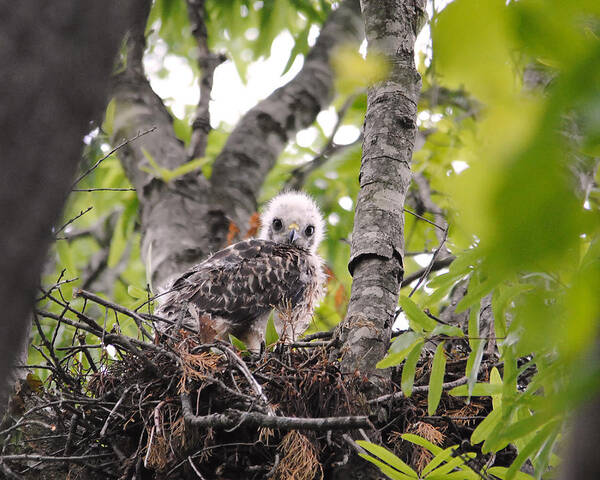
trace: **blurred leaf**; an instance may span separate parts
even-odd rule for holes
[[[243,353],[247,353],[248,351],[246,344],[241,340],[236,337],[232,334],[228,334],[229,338],[231,344],[238,350]]]
[[[272,311],[267,322],[265,333],[265,343],[268,349],[269,348],[276,344],[279,340],[279,336],[275,327],[274,322],[274,316],[276,312]]]
[[[432,331],[439,325],[436,321],[429,317],[407,296],[401,295],[399,299],[399,303],[405,313],[411,324],[411,328],[416,331],[424,330],[427,331]]]
[[[446,364],[446,360],[444,346],[444,342],[440,342],[436,349],[433,360],[428,393],[428,411],[429,415],[435,415],[438,406],[441,398],[443,381],[444,379]]]
[[[134,228],[137,217],[137,211],[138,205],[137,198],[135,195],[123,211],[115,227],[111,241],[107,263],[109,268],[113,268],[118,264],[122,257]]]
[[[491,396],[496,395],[502,392],[502,386],[500,385],[484,383],[476,383],[472,388],[471,392],[469,392],[469,386],[465,384],[466,385],[461,385],[452,389],[448,392],[450,395],[457,396]]]
[[[418,341],[408,355],[402,369],[401,384],[402,391],[407,397],[411,397],[416,370],[416,366],[420,356],[424,341]]]
[[[136,299],[146,299],[148,296],[148,292],[145,290],[134,285],[128,285],[127,290],[128,294],[132,297]]]
[[[423,447],[430,451],[432,454],[436,455],[436,458],[449,449],[444,450],[440,447],[434,444],[428,440],[420,436],[414,434],[406,433],[401,435],[402,439]],[[424,474],[426,472],[421,472]]]
[[[395,469],[399,471],[394,473],[402,473],[411,478],[417,479],[418,477],[417,473],[398,457],[388,450],[382,447],[367,441],[361,440],[357,440],[356,443],[377,458],[382,460]],[[391,477],[394,478],[402,478],[400,477]],[[388,474],[385,470],[384,473]]]
[[[415,347],[417,343],[423,344],[424,340],[422,336],[415,332],[407,332],[397,337],[390,347],[388,354],[377,364],[377,368],[386,368],[400,364]]]
[[[358,50],[358,45],[344,45],[336,49],[331,61],[335,74],[336,89],[340,94],[348,96],[352,95],[371,84],[384,80],[387,76],[389,71],[389,66],[384,56],[371,52],[370,51],[366,59],[362,57]]]
[[[29,387],[33,392],[37,393],[41,393],[43,390],[43,383],[39,376],[36,375],[31,373],[28,373],[26,377],[26,382]]]

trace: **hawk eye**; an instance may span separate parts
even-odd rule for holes
[[[273,230],[278,231],[282,229],[283,225],[281,220],[277,218],[275,218],[272,223]]]
[[[305,235],[308,237],[312,236],[314,233],[314,226],[310,225],[306,227],[305,231]]]

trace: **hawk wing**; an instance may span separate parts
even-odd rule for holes
[[[307,252],[294,246],[260,239],[250,239],[235,244],[214,254],[176,280],[161,306],[160,310],[169,315],[186,312],[189,304],[194,304],[200,313],[224,318],[237,325],[249,323],[275,307],[283,308],[289,303],[292,308],[301,302],[310,281],[314,276],[314,269],[307,260]]]

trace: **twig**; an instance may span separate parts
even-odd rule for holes
[[[187,395],[182,395],[181,399],[184,418],[189,424],[198,427],[232,428],[237,425],[244,425],[250,427],[264,427],[291,430],[291,429],[321,431],[334,430],[349,430],[359,428],[373,428],[367,416],[328,417],[317,418],[286,417],[255,412],[247,412],[231,409],[222,414],[212,414],[204,416],[193,415],[190,399]]]
[[[452,255],[446,257],[435,260],[433,263],[407,276],[403,279],[401,284],[401,288],[405,287],[409,285],[414,281],[433,271],[437,271],[450,265],[454,261],[456,257]]]
[[[443,237],[438,247],[432,256],[431,260],[417,283],[407,297],[411,297],[416,291],[427,277],[431,271],[434,263],[435,263],[436,258],[443,247],[447,239],[448,229],[447,225],[444,231]]]
[[[77,192],[93,192],[108,191],[113,192],[138,191],[134,188],[87,188],[85,189],[73,189],[70,191]]]
[[[263,391],[261,386],[258,382],[253,376],[247,366],[235,352],[225,344],[221,344],[217,347],[225,351],[229,359],[236,364],[241,373],[245,376],[251,387],[257,395],[263,402],[267,408],[270,415],[275,415],[275,413]]]
[[[441,230],[445,230],[446,228],[412,211],[405,208],[402,210],[407,213],[414,216],[419,219],[431,224],[432,225]]]
[[[82,463],[87,462],[92,459],[106,458],[107,457],[112,456],[112,453],[99,454],[78,456],[52,456],[29,454],[0,455],[0,461],[19,461],[62,462]]]
[[[355,141],[347,145],[341,145],[335,144],[333,140],[340,127],[345,116],[349,108],[354,102],[357,95],[351,95],[344,103],[337,113],[337,120],[329,137],[326,143],[317,155],[311,160],[297,167],[291,172],[290,176],[285,185],[286,189],[298,190],[302,188],[307,177],[315,170],[327,162],[332,156],[341,151],[362,142],[363,138],[362,132]]]
[[[94,208],[93,207],[92,205],[85,210],[80,211],[80,213],[74,217],[69,220],[58,229],[54,232],[55,236],[76,220]]]
[[[325,331],[327,332],[317,332],[306,336],[302,338],[303,341],[308,342],[318,339],[328,339],[332,338],[334,332],[330,331]]]
[[[65,456],[69,455],[71,446],[72,444],[74,435],[77,429],[78,422],[79,418],[79,413],[73,413],[71,419],[68,434],[63,452]]]
[[[74,296],[80,296],[101,305],[128,316],[133,319],[144,337],[153,342],[153,337],[147,332],[143,326],[144,319],[138,314],[120,305],[104,299],[88,291],[80,289],[76,289],[74,292]]]
[[[378,403],[405,398],[405,394],[401,391],[390,394],[387,394],[367,401],[368,404]],[[467,383],[469,377],[462,377],[454,381],[448,382],[442,384],[442,390],[448,390]],[[421,393],[430,391],[428,384],[423,386],[416,386],[412,388],[412,393]]]
[[[110,151],[103,157],[101,158],[91,167],[76,179],[71,186],[71,189],[74,189],[77,184],[99,166],[102,162],[113,154],[117,151],[125,146],[130,143],[147,134],[155,131],[157,127],[151,127],[150,129],[140,132],[139,132],[133,137],[129,139],[125,140]]]
[[[188,462],[194,471],[198,476],[201,480],[204,480],[204,478],[202,474],[199,471],[193,462],[191,457],[189,455],[187,458]]]
[[[110,421],[115,415],[116,411],[123,401],[126,395],[133,386],[134,385],[129,385],[123,392],[121,396],[108,415],[99,435],[100,438],[104,437]]]

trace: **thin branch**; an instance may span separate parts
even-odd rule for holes
[[[124,314],[133,319],[144,337],[153,342],[153,337],[146,330],[143,325],[144,319],[142,316],[120,305],[102,298],[88,291],[80,289],[76,289],[74,292],[74,296],[79,296],[85,298],[103,306]]]
[[[442,240],[441,240],[440,244],[432,256],[432,258],[429,264],[426,268],[419,280],[408,296],[411,297],[416,291],[427,277],[431,271],[436,260],[436,258],[443,247],[447,239],[448,227],[444,231]]]
[[[437,259],[431,264],[403,278],[401,285],[401,288],[405,287],[409,285],[414,281],[418,279],[423,277],[423,275],[442,269],[450,265],[454,261],[456,257],[452,255],[446,257]]]
[[[77,456],[50,456],[30,454],[2,455],[0,457],[0,461],[30,461],[53,462],[61,462],[84,463],[92,459],[98,459],[112,456],[112,453],[106,453],[102,454],[89,455]]]
[[[390,394],[387,394],[367,401],[368,404],[380,403],[385,402],[391,400],[398,400],[407,396],[401,391]],[[448,382],[442,384],[442,390],[448,390],[466,384],[469,378],[465,376],[458,379],[454,381]],[[412,393],[421,393],[430,391],[428,384],[423,386],[416,386],[412,388]]]
[[[132,142],[156,130],[154,126],[149,129],[144,131],[138,132],[134,137],[125,140],[110,151],[103,157],[98,160],[95,164],[83,173],[75,180],[71,186],[71,189],[74,189],[76,185],[94,170],[105,160],[112,155],[117,151]]]
[[[298,190],[302,188],[308,176],[315,170],[323,165],[336,154],[359,143],[363,140],[362,132],[355,141],[347,145],[339,145],[334,143],[334,138],[339,129],[348,110],[355,100],[358,95],[351,95],[346,100],[342,106],[337,112],[337,120],[329,137],[326,143],[317,155],[311,160],[304,164],[299,166],[292,170],[290,176],[285,185],[284,189]]]
[[[138,191],[134,188],[86,188],[84,189],[73,189],[70,191],[77,192],[93,192],[106,191],[115,192],[134,191],[132,192]]]
[[[80,213],[74,217],[69,220],[53,233],[56,235],[66,228],[69,225],[93,209],[93,205],[84,210],[80,211]]]
[[[200,97],[195,111],[188,154],[188,159],[203,158],[206,150],[208,135],[211,130],[209,104],[213,83],[214,72],[217,67],[226,60],[226,56],[222,54],[213,54],[208,47],[208,35],[205,20],[205,0],[187,0],[188,13],[192,29],[192,33],[196,40],[198,47],[198,56],[197,61],[201,72],[199,77]]]
[[[446,227],[440,225],[408,209],[404,208],[403,210],[407,213],[414,216],[419,219],[431,224],[432,225],[439,229],[443,231]]]
[[[99,437],[101,438],[105,436],[107,428],[108,428],[109,422],[115,415],[118,408],[122,403],[126,395],[131,389],[135,385],[129,385],[123,392],[121,396],[112,409],[107,417],[105,422],[100,432]]]
[[[225,344],[221,344],[219,348],[225,351],[230,361],[236,364],[241,373],[245,376],[252,389],[253,389],[265,405],[270,415],[275,415],[274,411],[263,391],[261,386],[251,373],[247,366],[235,352]]]
[[[196,427],[214,427],[227,429],[238,426],[278,428],[289,430],[293,429],[318,431],[337,430],[349,430],[359,428],[369,428],[373,427],[367,416],[328,417],[318,418],[285,417],[254,412],[246,412],[230,409],[225,414],[212,414],[204,416],[193,415],[190,399],[187,395],[181,395],[183,415],[187,423]]]

